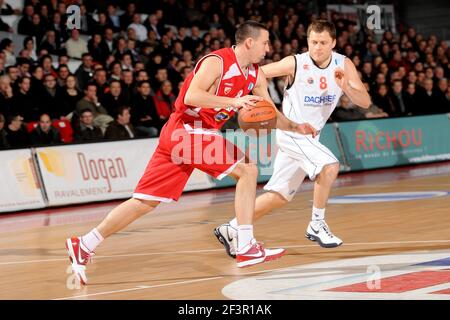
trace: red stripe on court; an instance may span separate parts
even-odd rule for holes
[[[450,282],[450,271],[420,271],[422,272],[417,272],[380,279],[380,289],[368,287],[376,284],[373,282],[363,282],[354,284],[325,290],[325,291],[342,292],[363,292],[386,293],[400,293],[432,286],[445,283]]]
[[[433,292],[431,293],[433,294],[449,294],[450,296],[450,288],[442,290],[439,291]]]

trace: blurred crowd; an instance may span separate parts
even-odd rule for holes
[[[271,37],[271,50],[263,63],[269,63],[307,50],[306,30],[310,21],[327,18],[326,12],[310,1],[222,1],[168,0],[136,1],[107,0],[93,1],[25,0],[24,10],[17,10],[0,0],[0,29],[12,33],[13,29],[1,17],[9,15],[21,15],[16,31],[23,36],[22,48],[16,48],[12,40],[5,38],[0,40],[0,149],[74,142],[89,142],[110,139],[126,139],[138,137],[156,137],[173,110],[177,93],[199,57],[221,48],[233,46],[235,26],[248,19],[264,22],[269,29]],[[450,52],[447,42],[434,36],[425,37],[412,27],[401,27],[398,34],[387,31],[379,38],[370,30],[356,30],[356,24],[333,13],[331,17],[337,28],[336,51],[346,55],[354,62],[372,99],[372,105],[367,111],[355,106],[343,95],[330,121],[431,114],[450,112],[450,92],[448,81],[450,74]],[[68,4],[79,4],[81,16],[81,29],[66,29],[66,10]],[[284,79],[269,80],[269,91],[275,103],[280,107],[283,95]],[[69,68],[74,61],[79,61],[79,65],[74,71]]]

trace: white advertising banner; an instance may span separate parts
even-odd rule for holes
[[[46,191],[49,205],[58,205],[115,199],[126,198],[131,196],[137,183],[144,172],[146,166],[153,154],[158,143],[158,139],[141,139],[133,140],[61,146],[37,148],[38,161]],[[214,186],[203,172],[194,172],[184,190],[196,190],[209,188]]]
[[[30,149],[22,149],[18,150],[0,151],[0,177],[1,181],[0,194],[0,212],[8,212],[29,209],[43,208],[45,205],[39,182],[32,159],[32,154]]]

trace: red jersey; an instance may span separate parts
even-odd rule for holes
[[[254,64],[250,65],[247,76],[245,76],[237,61],[235,53],[232,48],[223,48],[207,55],[198,61],[193,71],[187,77],[181,89],[175,104],[176,110],[172,116],[190,126],[194,128],[194,122],[200,121],[203,129],[220,129],[227,120],[235,114],[234,108],[203,108],[184,104],[185,95],[195,74],[204,60],[208,57],[213,56],[219,57],[222,62],[222,73],[215,94],[217,96],[231,97],[235,98],[249,94],[256,84],[258,73],[258,65]]]

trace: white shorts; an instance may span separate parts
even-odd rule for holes
[[[291,201],[307,174],[311,180],[315,180],[316,176],[321,172],[324,166],[335,163],[340,163],[329,149],[319,142],[319,137],[313,138],[310,136],[299,136],[294,137],[285,133],[280,130],[276,130],[276,139],[278,146],[278,151],[275,158],[274,165],[274,171],[268,183],[264,186],[264,190],[279,192],[286,200]]]

